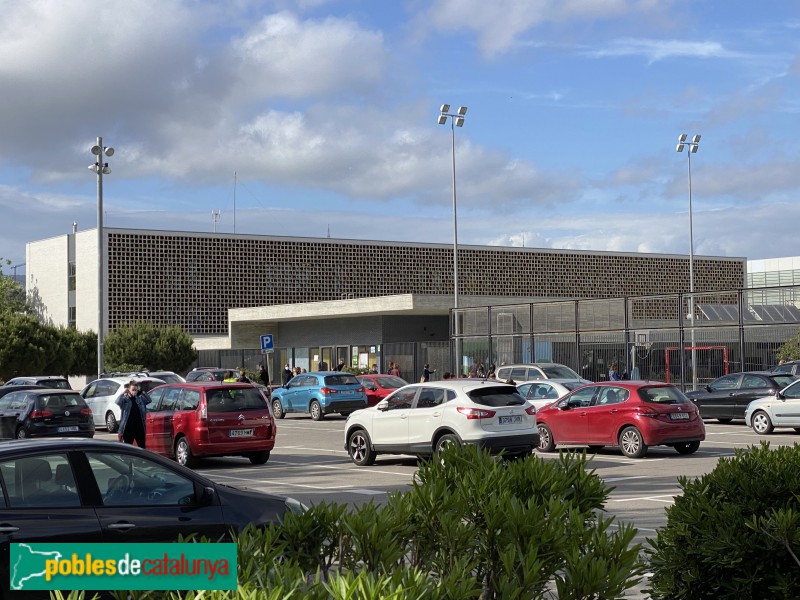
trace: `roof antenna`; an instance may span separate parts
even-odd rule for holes
[[[234,171],[234,177],[233,200],[233,233],[236,234],[236,193],[237,177],[237,173],[238,172]]]
[[[327,238],[329,238],[331,237],[330,232],[330,226],[328,223],[327,230]]]

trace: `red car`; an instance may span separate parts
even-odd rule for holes
[[[394,391],[408,384],[404,379],[396,376],[385,374],[367,374],[357,376],[358,381],[363,385],[368,401],[368,406],[374,406],[382,399],[386,397]]]
[[[275,444],[276,426],[268,401],[255,385],[239,383],[202,382],[191,382],[162,385],[148,392],[152,402],[147,408],[146,421],[146,449],[174,459],[180,464],[191,467],[199,457],[230,455],[247,456],[253,465],[266,463]]]
[[[627,457],[640,458],[646,454],[649,446],[664,445],[673,447],[681,454],[691,454],[697,451],[705,435],[704,423],[695,405],[675,386],[659,382],[635,381],[615,381],[591,384],[578,388],[554,403],[539,410],[536,416],[540,439],[538,451],[551,452],[558,445],[583,445],[596,449],[606,446],[618,446]]]

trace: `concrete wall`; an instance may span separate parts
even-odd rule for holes
[[[26,290],[29,295],[37,296],[41,303],[40,308],[42,315],[56,325],[67,325],[68,321],[68,236],[59,236],[26,245]]]
[[[95,229],[76,233],[75,249],[77,270],[76,271],[76,328],[82,331],[89,330],[98,331],[98,310],[97,233]],[[105,288],[109,287],[106,282]]]

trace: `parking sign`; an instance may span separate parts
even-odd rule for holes
[[[269,352],[273,351],[274,347],[273,342],[273,338],[272,334],[266,334],[260,336],[261,350],[263,352]]]

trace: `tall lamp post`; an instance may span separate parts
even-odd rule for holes
[[[454,309],[459,309],[458,249],[457,220],[456,170],[455,155],[455,136],[454,131],[455,127],[462,127],[464,123],[464,117],[467,111],[467,106],[460,106],[454,114],[450,114],[450,104],[441,104],[438,124],[445,125],[449,117],[451,126],[452,158],[452,184],[453,206],[453,237],[454,241],[453,248],[454,294]],[[456,376],[462,376],[460,349],[460,343],[458,321],[458,314],[454,311],[455,362]]]
[[[701,134],[696,134],[692,136],[691,141],[687,141],[688,135],[684,133],[679,135],[676,151],[682,153],[686,148],[688,160],[688,190],[689,212],[689,258],[690,298],[689,305],[691,352],[692,374],[692,389],[697,390],[697,373],[695,339],[695,311],[694,294],[695,290],[694,277],[693,219],[692,198],[691,156],[698,151]]]
[[[98,377],[101,377],[104,370],[104,313],[105,309],[104,302],[104,271],[103,267],[104,255],[103,208],[103,175],[111,174],[111,169],[106,161],[104,163],[104,156],[111,157],[115,153],[113,148],[103,146],[102,138],[98,137],[95,145],[91,147],[91,152],[95,157],[95,163],[87,167],[97,174],[97,215],[98,277],[98,316],[97,359]]]

